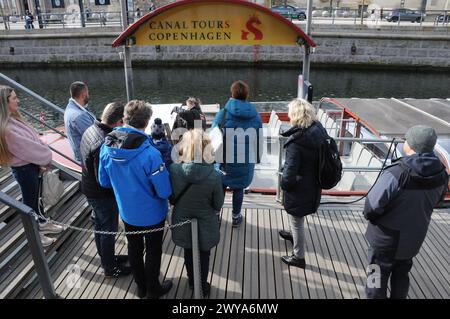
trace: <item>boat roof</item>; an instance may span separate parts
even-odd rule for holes
[[[418,99],[406,98],[402,99],[390,98],[367,99],[355,98],[335,98],[327,100],[341,107],[361,120],[368,124],[382,136],[391,137],[403,137],[407,130],[414,125],[427,125],[433,127],[440,137],[450,137],[450,99]]]

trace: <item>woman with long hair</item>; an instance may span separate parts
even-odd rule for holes
[[[213,167],[214,156],[210,140],[201,127],[185,132],[177,148],[179,155],[177,163],[171,164],[170,175],[173,193],[170,200],[174,207],[172,217],[172,225],[195,217],[198,221],[201,282],[204,297],[209,295],[210,285],[207,281],[209,265],[210,250],[219,243],[220,236],[218,219],[216,214],[222,207],[224,199],[221,177]],[[172,229],[172,238],[175,244],[184,248],[184,257],[190,287],[193,288],[193,268],[192,243],[190,225]]]
[[[13,174],[19,185],[22,193],[22,200],[24,204],[30,207],[37,213],[39,213],[39,174],[41,169],[45,169],[51,162],[52,154],[48,146],[40,140],[35,130],[27,124],[18,111],[19,105],[19,100],[16,93],[11,87],[5,86],[0,86],[0,166],[10,166]],[[46,223],[44,219],[39,219],[39,229],[43,246],[50,246],[55,239],[45,236],[45,234],[58,233],[64,229],[60,226],[54,225],[50,223]]]
[[[305,233],[304,224],[305,216],[316,212],[320,203],[321,195],[321,189],[319,185],[318,167],[319,159],[319,150],[318,146],[320,142],[327,138],[326,132],[320,122],[316,121],[315,110],[313,106],[305,100],[301,99],[295,99],[288,104],[288,114],[292,128],[280,135],[288,138],[284,146],[286,153],[281,182],[281,187],[284,192],[283,201],[283,205],[286,211],[289,215],[289,223],[292,233],[284,231],[280,231],[280,235],[283,239],[288,240],[293,242],[293,254],[290,256],[283,256],[282,261],[288,265],[302,268],[306,268],[305,255]]]

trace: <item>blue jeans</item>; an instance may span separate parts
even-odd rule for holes
[[[238,218],[241,214],[241,210],[243,201],[244,193],[244,189],[234,189],[230,187],[233,193],[232,198],[232,206],[233,206],[232,210],[232,214],[233,218]],[[224,193],[225,193],[227,185],[223,185]]]
[[[18,167],[11,167],[13,175],[20,187],[22,195],[22,202],[26,205],[33,209],[35,212],[39,214],[39,189],[40,185],[39,174],[39,166],[31,163],[26,165]],[[43,219],[39,219],[40,224],[44,222]]]
[[[117,232],[118,228],[118,207],[115,199],[111,197],[107,197],[105,198],[88,198],[88,201],[95,213],[95,217],[94,222],[96,231],[108,231]],[[107,235],[95,234],[95,241],[98,252],[100,256],[103,269],[107,272],[112,271],[116,267],[115,254],[115,235]]]

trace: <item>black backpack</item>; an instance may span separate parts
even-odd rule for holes
[[[322,189],[330,189],[338,184],[342,177],[342,164],[339,153],[337,145],[334,139],[327,134],[326,133],[326,138],[322,142],[319,147],[319,184]]]

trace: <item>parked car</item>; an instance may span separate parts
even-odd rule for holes
[[[419,11],[416,11],[411,9],[399,8],[401,9],[396,9],[392,10],[386,17],[386,21],[391,22],[406,21],[415,22],[419,22],[424,21],[425,15]]]
[[[335,17],[349,17],[350,15],[350,11],[351,11],[349,7],[339,7],[341,8],[337,8],[333,11]]]
[[[446,23],[450,22],[450,13],[446,14],[448,15],[441,14],[439,15],[435,18],[435,22],[441,23],[446,22]]]
[[[306,19],[306,13],[304,9],[297,8],[293,6],[289,5],[278,5],[272,7],[271,10],[279,14],[288,19],[293,20],[293,19],[304,20]]]

